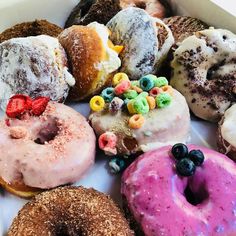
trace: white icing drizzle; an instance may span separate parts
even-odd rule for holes
[[[102,83],[106,80],[108,75],[113,72],[117,70],[121,65],[121,61],[118,56],[118,53],[116,52],[108,46],[109,35],[109,31],[107,27],[103,25],[96,22],[92,22],[87,26],[93,29],[97,32],[101,39],[104,47],[106,50],[107,55],[107,59],[96,64],[95,67],[96,68],[102,73],[101,79],[102,81]]]

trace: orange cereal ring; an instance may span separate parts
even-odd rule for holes
[[[155,109],[156,105],[156,103],[155,98],[151,96],[147,96],[146,98],[149,106],[150,111],[151,110]]]
[[[133,129],[138,129],[142,127],[145,121],[144,117],[140,114],[136,114],[131,117],[130,118],[128,122],[129,127]]]
[[[131,89],[136,91],[138,93],[142,93],[143,91],[140,87],[136,86],[133,86],[132,84]]]
[[[164,85],[166,86],[161,87],[161,90],[166,93],[167,93],[172,96],[173,94],[173,90],[172,86],[168,85]]]

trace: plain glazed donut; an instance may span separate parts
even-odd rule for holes
[[[217,145],[218,147],[219,152],[220,152],[226,155],[235,161],[236,161],[236,118],[236,104],[227,109],[224,115],[218,125]]]
[[[164,147],[142,155],[127,168],[122,177],[122,187],[121,191],[130,214],[135,222],[139,224],[139,230],[143,233],[137,235],[154,236],[172,236],[195,235],[214,236],[218,235],[231,236],[236,235],[235,221],[236,219],[236,203],[235,199],[236,179],[236,167],[235,163],[225,156],[209,149],[193,145],[189,145],[188,150],[199,149],[204,153],[205,161],[202,166],[197,168],[195,174],[191,177],[182,177],[177,174],[175,166],[175,158],[170,154],[171,146]]]
[[[95,136],[93,131],[84,117],[73,109],[65,105],[53,102],[49,102],[43,114],[39,116],[35,116],[24,113],[20,119],[14,118],[6,118],[0,122],[0,148],[1,152],[0,163],[0,184],[10,191],[17,195],[24,197],[29,197],[37,192],[39,187],[41,191],[44,189],[48,189],[78,181],[93,164],[95,157]]]
[[[179,44],[179,46],[174,53],[174,58],[172,62],[173,71],[173,75],[171,79],[171,85],[174,87],[184,95],[190,108],[196,116],[209,121],[219,121],[219,120],[229,106],[236,101],[236,79],[235,75],[236,71],[236,65],[235,61],[236,55],[236,35],[227,30],[219,29],[211,29],[200,31],[189,37]]]
[[[170,49],[174,42],[174,39],[170,29],[160,19],[149,16],[144,10],[137,8],[133,7],[129,7],[121,11],[110,20],[107,25],[111,32],[111,41],[117,45],[124,45],[124,50],[120,54],[120,56],[122,63],[120,71],[127,73],[131,80],[140,78],[144,75],[151,74],[155,74],[158,70],[166,57]]]
[[[8,232],[8,236],[24,236],[47,235],[67,235],[74,236],[78,235],[89,236],[109,236],[113,235],[120,236],[133,236],[134,234],[130,229],[126,220],[117,206],[110,197],[93,189],[88,189],[81,187],[63,187],[37,195],[32,201],[28,203],[22,208],[13,222]]]

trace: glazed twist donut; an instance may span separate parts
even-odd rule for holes
[[[92,236],[109,236],[113,235],[120,236],[134,236],[133,232],[129,229],[129,225],[116,205],[111,198],[93,189],[86,189],[82,187],[63,187],[37,195],[32,201],[28,203],[22,208],[13,222],[8,232],[8,236],[23,236],[46,235],[69,235],[73,236],[77,235]]]
[[[181,42],[174,54],[174,58],[172,62],[173,71],[173,75],[171,79],[171,85],[181,92],[185,97],[191,109],[195,115],[203,119],[211,121],[218,121],[228,107],[236,101],[236,35],[227,30],[219,29],[209,29],[198,32]]]

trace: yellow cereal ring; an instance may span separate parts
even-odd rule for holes
[[[173,96],[173,89],[170,85],[166,85],[162,87],[161,86],[161,90],[166,93],[167,93],[172,96]]]
[[[129,82],[129,78],[127,74],[121,72],[119,73],[118,73],[114,75],[112,83],[113,87],[114,87],[120,83],[121,81],[128,80]]]
[[[145,121],[144,117],[140,114],[136,114],[134,115],[129,119],[128,124],[130,128],[134,129],[138,129],[142,127]]]
[[[94,96],[90,101],[90,107],[92,111],[98,112],[104,109],[105,105],[105,101],[104,101],[103,97],[99,96]]]
[[[133,102],[131,100],[129,103],[128,101],[127,107],[130,114],[135,114],[136,112],[133,106]]]
[[[131,89],[136,91],[138,93],[142,93],[143,91],[140,87],[136,86],[133,86],[132,84]]]
[[[155,98],[151,96],[147,96],[146,98],[149,106],[150,111],[151,110],[155,109],[156,105],[156,103]]]

